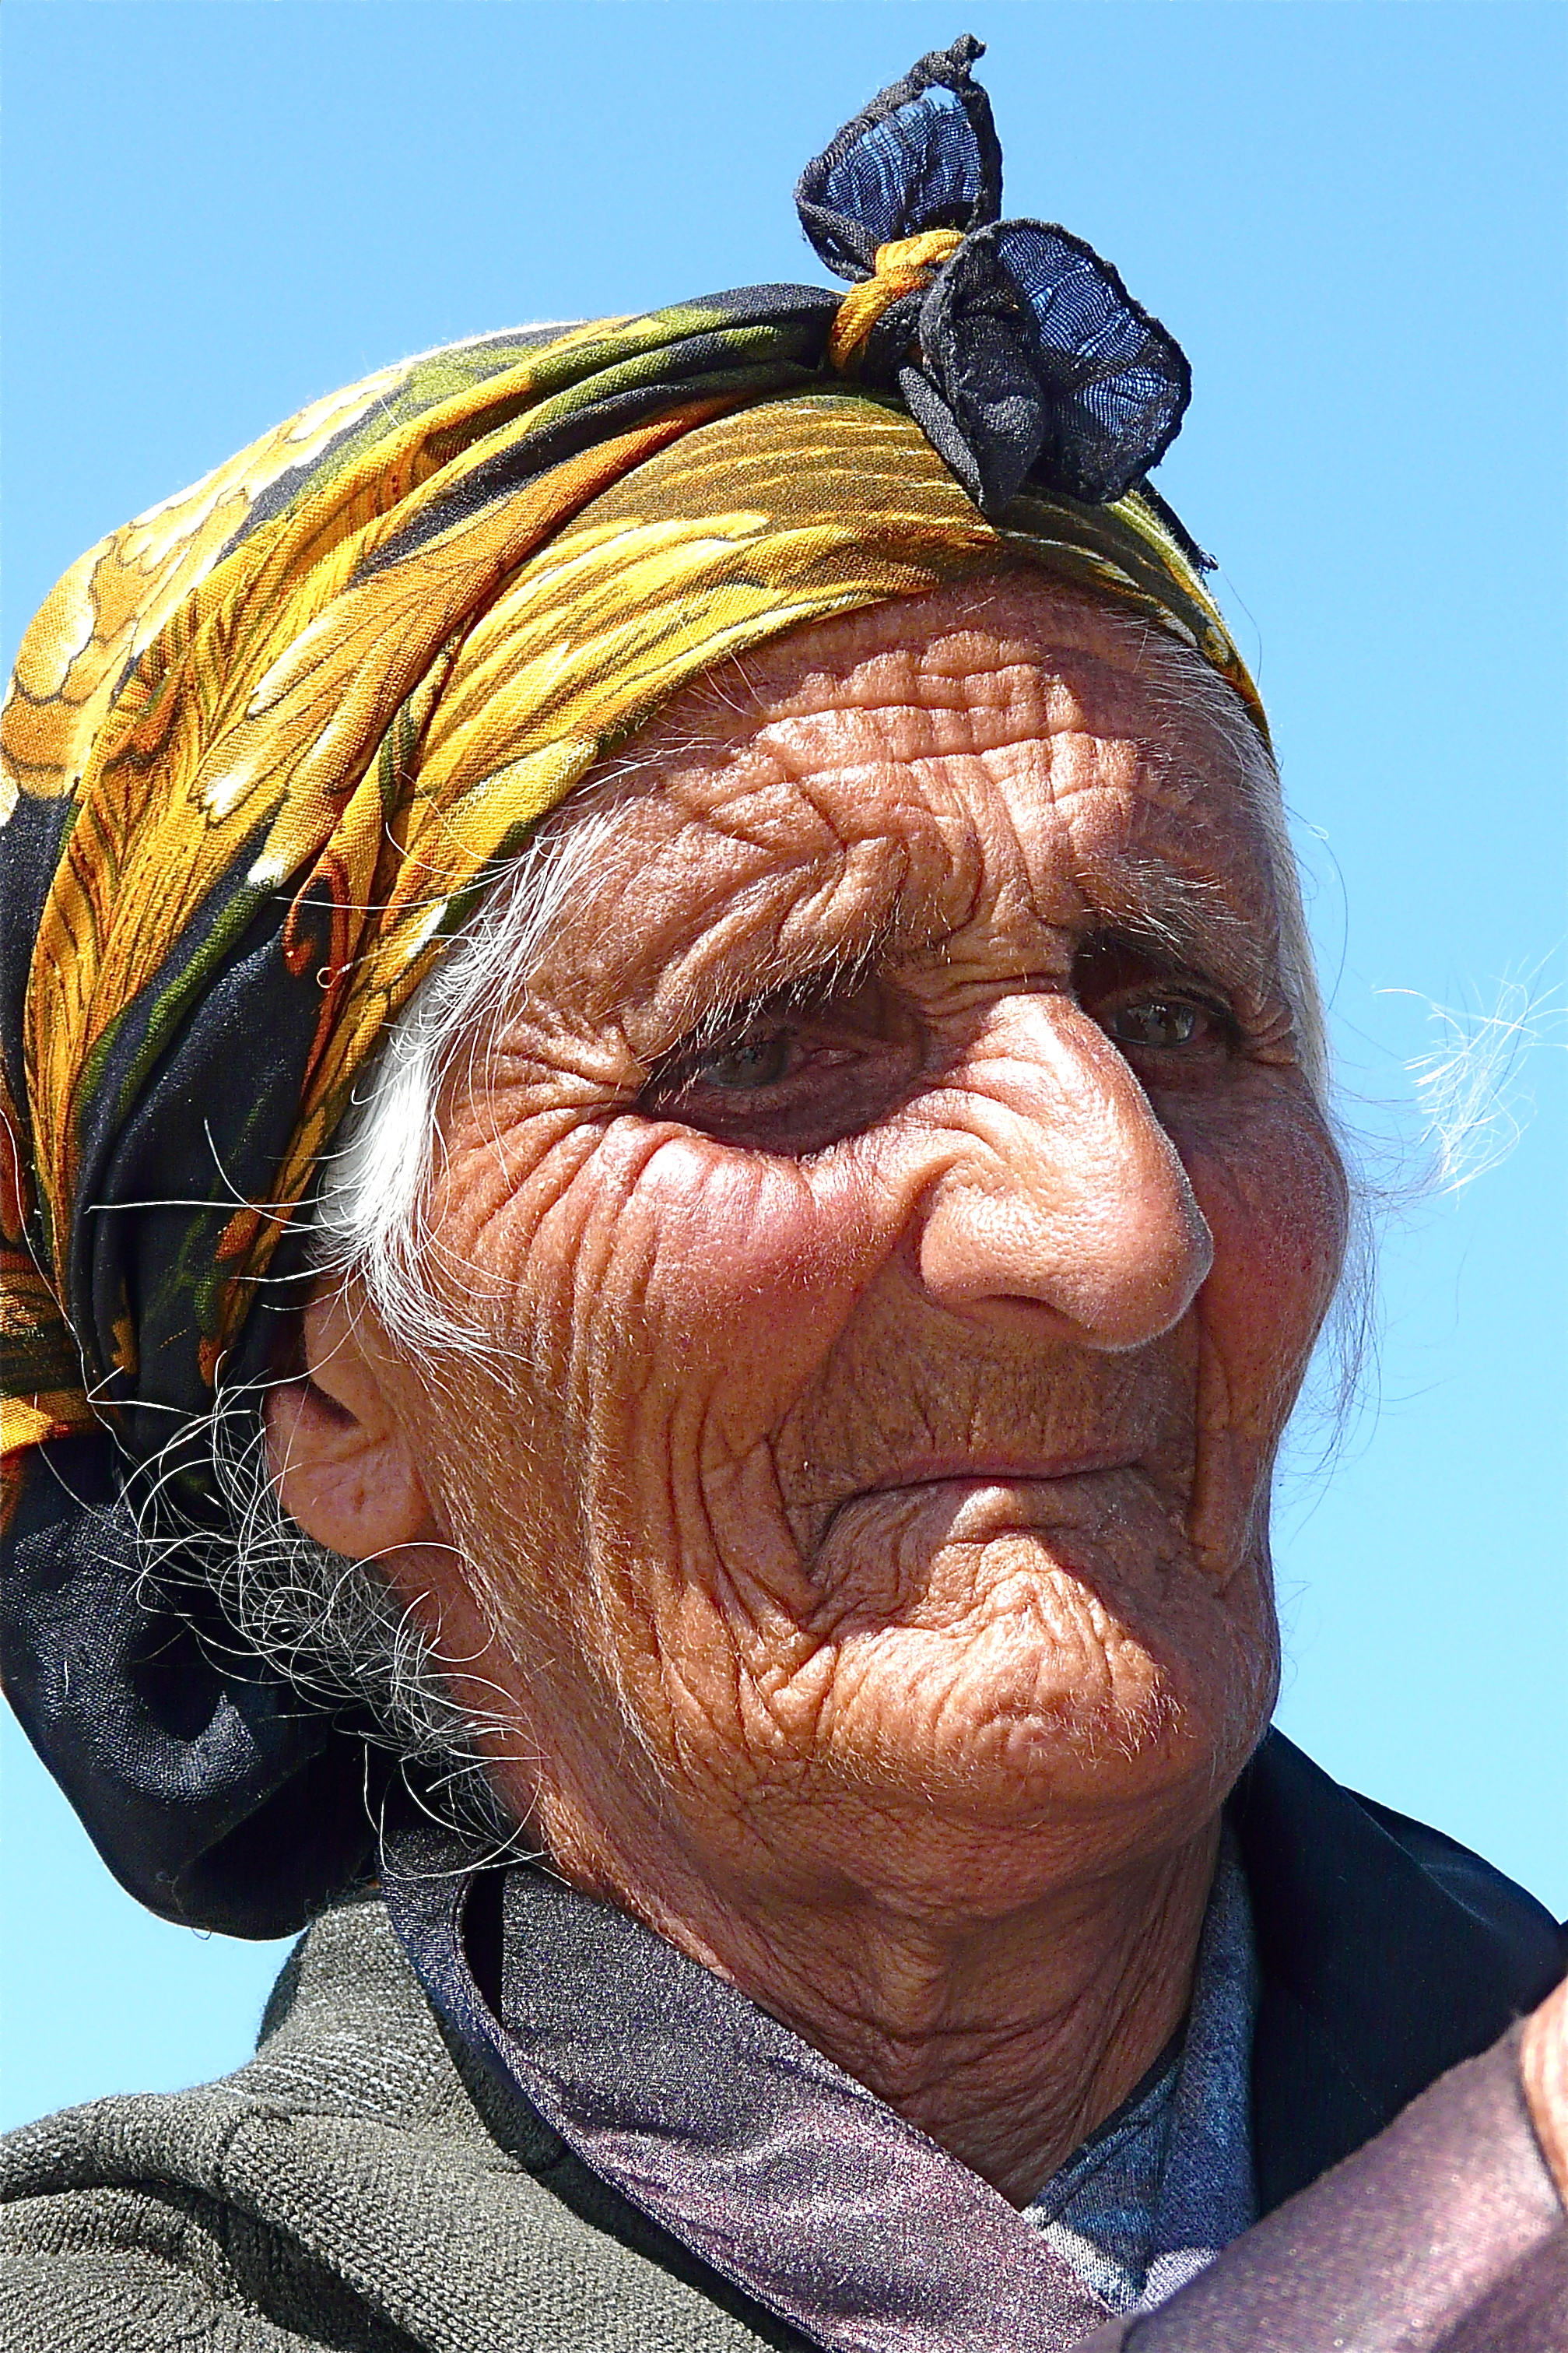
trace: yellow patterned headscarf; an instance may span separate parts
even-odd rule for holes
[[[1248,691],[1219,618],[1181,551],[1137,498],[1099,510],[1023,495],[994,522],[981,515],[906,415],[842,390],[680,401],[513,486],[507,459],[525,455],[563,374],[648,336],[643,322],[583,329],[532,352],[466,346],[378,376],[302,414],[184,495],[113,535],[68,574],[26,635],[2,723],[6,824],[38,904],[9,1081],[38,1254],[10,1268],[16,1345],[47,1341],[48,1368],[8,1397],[9,1445],[78,1426],[128,1390],[193,1408],[212,1382],[366,1060],[483,885],[593,765],[712,663],[820,617],[910,595],[1020,554],[1174,628]],[[202,1234],[102,1297],[104,1244],[126,1229],[86,1221],[136,1198],[181,1196]],[[133,1190],[115,1177],[120,1138],[162,1100],[155,1151]],[[258,1041],[292,1041],[287,1101],[257,1118]]]
[[[939,293],[972,241],[951,227],[921,238],[880,240],[847,304],[821,287],[762,287],[633,318],[476,341],[391,368],[309,407],[187,491],[112,534],[68,572],[26,633],[0,728],[0,949],[5,1449],[18,1546],[1,1621],[12,1688],[41,1675],[36,1583],[82,1535],[81,1492],[93,1485],[100,1549],[132,1467],[209,1414],[216,1388],[266,1364],[266,1279],[288,1262],[291,1226],[358,1074],[469,909],[546,813],[679,688],[718,661],[806,623],[1020,559],[1139,612],[1200,651],[1257,711],[1256,693],[1176,527],[1144,487],[1094,503],[1030,476],[1001,499],[991,458],[966,489],[933,419],[867,360],[900,305]],[[921,90],[976,95],[952,61]],[[33,1732],[65,1703],[28,1688]]]

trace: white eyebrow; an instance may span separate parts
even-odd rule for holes
[[[1111,931],[1131,944],[1217,984],[1264,998],[1279,981],[1275,947],[1233,908],[1218,881],[1178,870],[1161,858],[1126,853],[1097,864],[1076,880],[1089,930]],[[690,976],[684,1006],[668,1008],[680,1031],[669,1052],[678,1057],[711,1050],[757,1015],[791,1010],[821,992],[856,987],[900,954],[900,909],[894,895],[851,940],[842,939],[825,948],[803,938],[790,953],[773,937],[752,935],[736,966],[725,957]],[[743,935],[748,929],[739,903],[724,912]]]
[[[773,958],[759,958],[748,975],[727,974],[721,968],[697,976],[676,1051],[680,1054],[710,1050],[744,1023],[764,1012],[795,1010],[827,991],[852,989],[869,979],[888,959],[894,930],[893,923],[886,918],[872,924],[857,942],[840,942],[814,955],[776,954]]]
[[[1272,942],[1260,941],[1253,926],[1235,911],[1220,884],[1208,878],[1180,872],[1160,859],[1127,855],[1100,867],[1082,878],[1081,886],[1091,908],[1110,924],[1168,955],[1202,964],[1218,961],[1255,986],[1262,986],[1276,966]]]

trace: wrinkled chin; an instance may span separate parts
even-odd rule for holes
[[[837,1512],[812,1567],[821,1600],[816,1633],[835,1647],[834,1706],[826,1725],[837,1760],[847,1771],[878,1775],[926,1806],[1019,1829],[1061,1811],[1122,1808],[1194,1786],[1226,1786],[1260,1734],[1274,1691],[1276,1641],[1265,1561],[1238,1556],[1223,1582],[1196,1556],[1179,1520],[1143,1472],[1132,1467],[1067,1479],[1016,1482],[952,1481],[858,1497]]]

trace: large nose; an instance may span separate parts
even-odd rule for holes
[[[965,1312],[1039,1312],[1079,1341],[1110,1352],[1134,1348],[1159,1336],[1184,1315],[1213,1264],[1213,1240],[1176,1152],[1131,1069],[1098,1025],[1065,997],[1013,997],[1000,1004],[933,1105],[939,1168],[923,1195],[914,1240],[920,1277],[930,1295]]]

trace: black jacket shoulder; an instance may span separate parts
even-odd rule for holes
[[[1251,1890],[1262,1977],[1253,2067],[1255,2144],[1261,2211],[1268,2212],[1372,2137],[1438,2075],[1485,2049],[1548,1993],[1568,1968],[1568,1937],[1534,1897],[1447,1836],[1339,1786],[1278,1731],[1271,1731],[1248,1766],[1229,1802]]]

